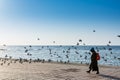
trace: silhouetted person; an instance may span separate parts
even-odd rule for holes
[[[91,61],[89,68],[89,72],[88,70],[87,73],[90,73],[91,69],[93,71],[97,71],[96,75],[97,74],[99,74],[99,71],[97,59],[96,60],[97,55],[96,50],[95,52],[94,48],[91,48],[90,52],[91,51],[92,52]]]

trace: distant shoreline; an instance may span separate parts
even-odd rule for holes
[[[5,46],[28,46],[32,45],[30,46],[85,46],[83,47],[88,46],[95,46],[93,47],[99,46],[97,47],[102,46],[106,46],[107,48],[107,45],[33,45],[29,44],[31,45],[7,45]],[[109,45],[112,46],[120,46],[120,45]],[[4,46],[2,45],[0,45],[0,46]]]

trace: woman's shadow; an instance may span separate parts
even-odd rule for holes
[[[120,80],[120,77],[118,77],[107,75],[103,74],[99,74],[99,76],[100,76],[111,79],[112,80]]]

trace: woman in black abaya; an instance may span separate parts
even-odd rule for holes
[[[97,74],[99,74],[98,63],[96,58],[97,56],[96,50],[95,52],[94,48],[90,48],[92,49],[90,50],[92,53],[91,59],[91,63],[89,67],[89,71],[86,72],[89,73],[90,73],[91,69],[93,71],[97,71],[96,75]]]

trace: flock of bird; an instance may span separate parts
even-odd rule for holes
[[[61,55],[61,54],[56,51],[52,50],[51,46],[41,46],[41,48],[37,50],[39,50],[39,51],[43,49],[49,50],[48,51],[49,55],[51,58],[47,60],[43,59],[37,58],[33,60],[31,58],[29,59],[24,59],[20,57],[19,59],[12,59],[12,56],[7,55],[6,54],[4,58],[0,58],[1,63],[0,64],[3,65],[5,64],[10,65],[11,63],[15,63],[18,62],[22,64],[22,63],[26,62],[30,63],[35,62],[41,62],[43,63],[47,61],[47,62],[51,62],[53,61],[52,58],[57,58],[57,62],[64,63],[71,63],[70,56],[71,58],[71,53],[73,54],[72,50],[73,52],[74,50],[74,55],[76,55],[77,60],[81,59],[81,58],[85,60],[89,60],[90,58],[91,53],[86,51],[86,52],[83,53],[86,55],[81,54],[79,51],[79,45],[81,45],[83,41],[82,39],[79,39],[76,45],[77,46],[70,46],[66,48],[68,49],[65,49],[63,48],[65,47],[61,45],[58,47],[64,49],[63,51],[62,49],[61,53],[65,55]],[[107,47],[108,46],[110,47],[106,48],[106,47],[101,48],[95,47],[97,51],[98,53],[99,51],[100,50],[109,50],[110,52],[109,56],[110,55],[113,54],[112,49],[110,46],[111,42],[112,41],[108,41]],[[27,46],[29,47],[22,47],[24,48],[24,52],[26,55],[27,56],[32,56],[33,54],[34,53],[30,53],[30,48],[31,50],[33,46],[31,45]],[[104,57],[109,55],[107,54],[104,55],[106,56],[101,56],[102,60],[106,62],[108,61],[106,57]],[[120,64],[120,57],[118,56],[114,56],[114,59],[118,59],[119,61]],[[66,59],[66,61],[63,60],[63,57],[67,58]],[[83,63],[85,64],[89,64],[89,62],[85,62],[87,63]],[[117,37],[120,37],[120,35],[117,35]],[[37,38],[37,40],[40,40],[40,38]],[[84,46],[87,44],[83,43]],[[82,60],[80,63],[83,64]],[[96,32],[94,29],[93,32]],[[53,43],[56,43],[54,40]],[[6,46],[5,44],[2,46]],[[2,50],[1,48],[0,50]]]

